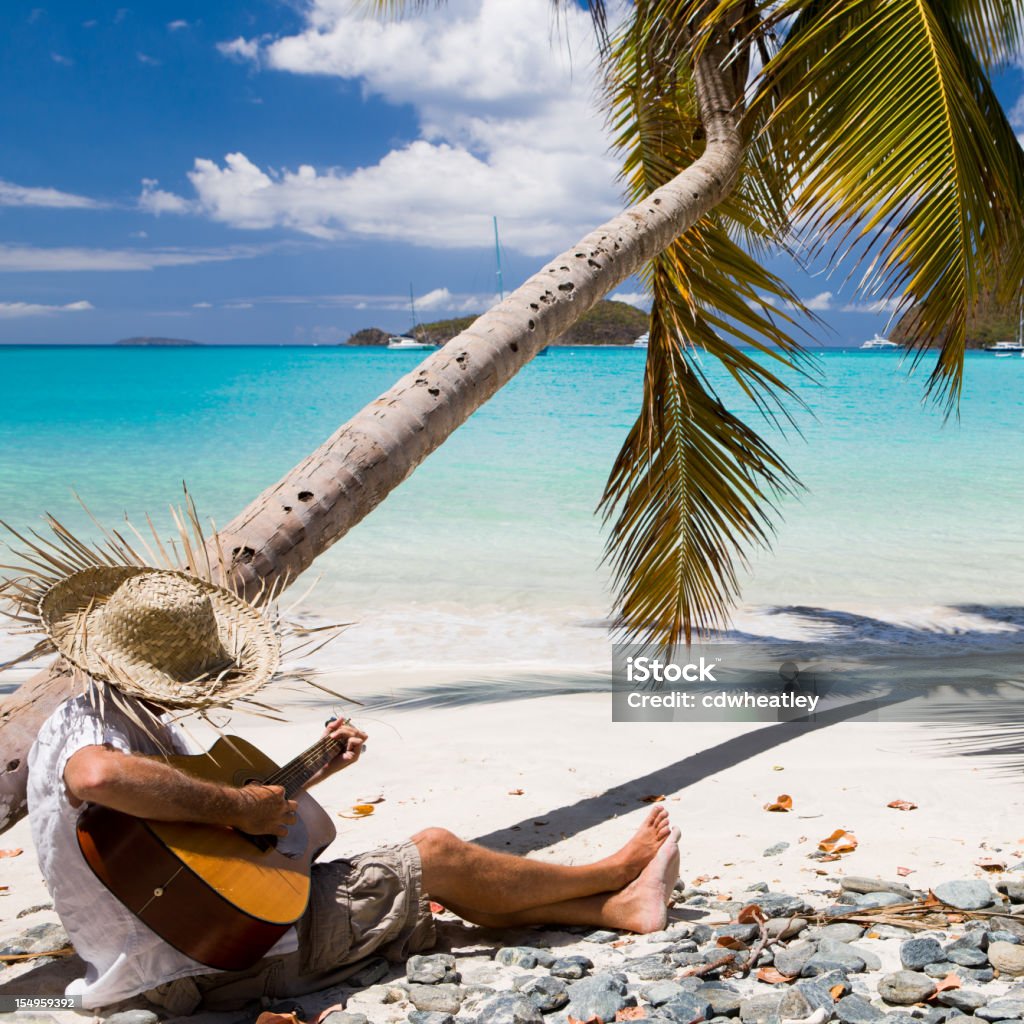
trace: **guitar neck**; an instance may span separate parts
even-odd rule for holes
[[[288,798],[292,797],[325,765],[342,749],[342,743],[330,737],[324,737],[269,776],[263,782],[268,785],[279,785],[283,787]]]

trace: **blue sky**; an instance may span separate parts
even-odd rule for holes
[[[69,0],[37,6],[16,1],[0,7],[0,31],[7,43],[0,78],[0,343],[102,343],[137,334],[183,337],[214,343],[335,343],[363,326],[406,329],[410,283],[423,320],[482,310],[494,299],[495,273],[491,216],[501,223],[506,286],[513,286],[620,207],[614,160],[593,101],[593,42],[583,13],[552,22],[549,0],[451,0],[446,9],[385,25],[352,15],[349,0],[208,2],[155,0],[133,6]],[[781,261],[774,266],[836,331],[825,343],[857,343],[886,327],[887,313],[853,299],[841,276],[808,275]],[[1020,74],[1004,74],[997,85],[1008,110],[1019,105]],[[617,293],[628,298],[638,290],[628,283]]]

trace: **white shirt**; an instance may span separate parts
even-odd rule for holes
[[[67,985],[66,995],[81,995],[83,1008],[105,1006],[178,978],[214,970],[189,958],[156,935],[103,886],[85,860],[78,846],[76,824],[80,809],[72,807],[64,782],[64,769],[71,755],[83,747],[104,744],[126,753],[158,754],[164,752],[132,719],[107,700],[102,719],[88,699],[80,695],[61,704],[42,727],[29,754],[28,804],[32,833],[40,867],[59,916],[77,952],[87,964],[86,976]],[[182,731],[165,724],[165,749],[177,753],[192,753]],[[298,948],[295,928],[284,935],[267,955],[286,954]]]

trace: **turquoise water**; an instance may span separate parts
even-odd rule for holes
[[[796,415],[800,431],[773,437],[808,489],[784,502],[774,550],[755,555],[744,586],[750,605],[811,605],[895,615],[966,604],[1023,605],[1024,360],[970,354],[959,423],[922,403],[923,371],[912,377],[892,353],[822,351],[818,358],[823,384],[795,381],[810,410]],[[463,427],[369,518],[318,562],[313,607],[330,615],[423,623],[432,615],[455,616],[467,630],[497,614],[507,621],[582,621],[608,608],[600,526],[593,514],[612,460],[638,407],[645,353],[632,349],[555,349],[532,364]],[[126,513],[139,523],[148,511],[163,523],[185,480],[204,515],[222,523],[418,361],[414,354],[322,348],[229,348],[155,349],[0,348],[4,400],[0,409],[0,515],[14,526],[32,525],[47,510],[87,533],[90,527],[69,493],[73,486],[102,522],[115,523]]]

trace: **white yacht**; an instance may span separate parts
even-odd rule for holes
[[[880,336],[876,333],[874,337],[866,341],[860,346],[860,350],[889,350],[900,349],[900,345]]]
[[[438,347],[432,343],[421,341],[405,335],[388,337],[387,349],[391,350],[408,351],[432,350]]]
[[[984,350],[998,355],[1010,355],[1019,353],[1024,354],[1024,342],[1020,341],[1002,341],[990,345],[984,346]]]
[[[631,348],[646,349],[649,347],[649,332],[646,332],[633,341]]]

